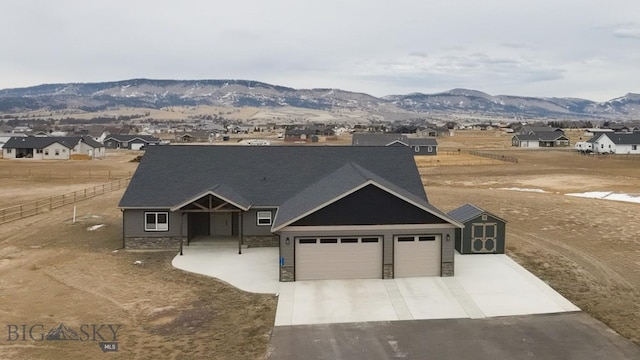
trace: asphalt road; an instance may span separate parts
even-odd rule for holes
[[[572,360],[605,360],[640,359],[640,348],[583,312],[479,319],[426,320],[292,326],[274,327],[270,345],[270,360],[325,359],[337,360],[374,359],[485,360],[553,359]]]

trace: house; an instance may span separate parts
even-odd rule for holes
[[[546,131],[532,132],[524,134],[517,134],[512,137],[512,146],[527,148],[554,147],[568,147],[570,144],[569,138],[565,135],[563,131],[559,131]]]
[[[175,139],[178,142],[209,142],[213,139],[210,132],[203,130],[195,130],[188,132],[178,132],[174,133]]]
[[[82,137],[12,137],[7,141],[2,149],[3,157],[7,159],[24,158],[31,158],[39,160],[63,160],[72,159],[74,155],[82,155],[91,158],[103,158],[105,155],[105,147],[88,136]]]
[[[429,203],[411,151],[408,147],[369,147],[339,146],[323,147],[289,146],[256,147],[250,146],[199,146],[177,145],[149,147],[119,204],[123,217],[123,246],[128,249],[145,248],[175,248],[205,239],[212,241],[236,240],[240,252],[259,246],[279,246],[279,275],[280,281],[359,278],[385,278],[420,276],[452,276],[454,271],[454,231],[463,225]]]
[[[352,146],[404,146],[409,147],[413,150],[415,155],[437,155],[437,142],[435,138],[410,137],[405,134],[385,133],[354,133],[352,139]]]
[[[148,145],[156,145],[160,143],[160,139],[149,135],[120,135],[118,134],[114,135],[112,134],[105,137],[103,144],[107,147],[105,148],[116,149],[123,149],[140,150],[148,147]]]
[[[335,136],[335,131],[332,127],[320,126],[308,126],[302,129],[298,128],[286,128],[284,134],[284,141],[289,142],[318,142],[320,137],[330,137]]]
[[[505,247],[506,221],[497,216],[486,211],[472,204],[466,204],[448,213],[448,215],[464,225],[464,228],[455,230],[455,249],[461,254],[473,254],[480,253],[505,254]]]
[[[608,153],[611,154],[640,154],[640,133],[602,133],[591,138],[586,142],[592,144],[592,152],[600,154]]]

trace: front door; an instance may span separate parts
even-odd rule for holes
[[[211,223],[211,235],[216,236],[232,236],[232,212],[215,212],[210,215],[212,216]]]

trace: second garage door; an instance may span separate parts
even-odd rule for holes
[[[441,235],[404,235],[394,237],[394,277],[439,276],[441,272]]]
[[[296,280],[343,279],[353,279],[382,278],[382,237],[356,237],[312,237],[296,238],[295,245],[295,269]]]

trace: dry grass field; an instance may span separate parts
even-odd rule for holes
[[[0,226],[0,312],[5,332],[8,325],[44,324],[47,330],[61,323],[77,330],[82,324],[122,324],[118,332],[119,352],[103,354],[96,341],[7,341],[7,332],[0,339],[0,359],[58,359],[62,358],[165,359],[199,358],[206,359],[258,359],[266,355],[269,334],[274,320],[276,300],[274,296],[245,293],[214,279],[183,272],[171,267],[170,260],[176,254],[169,252],[129,252],[121,251],[121,216],[117,204],[122,194],[120,190],[77,203],[77,223],[71,223],[72,206],[68,206]],[[576,304],[626,337],[640,344],[640,239],[639,204],[570,197],[564,193],[592,191],[616,191],[640,195],[640,160],[582,156],[563,150],[523,150],[510,148],[510,135],[496,132],[460,132],[455,137],[439,138],[441,155],[427,159],[418,156],[417,161],[430,201],[447,212],[469,201],[507,220],[507,253]],[[135,154],[118,153],[103,160],[76,162],[36,162],[0,160],[0,171],[32,169],[32,178],[14,175],[2,177],[2,203],[13,204],[110,181],[104,177],[36,176],[36,171],[50,171],[54,174],[77,174],[88,169],[129,172],[137,165],[129,161]],[[469,149],[517,157],[517,164],[469,155]],[[539,189],[541,193],[514,191],[506,188]],[[88,229],[94,225],[105,225],[94,231]]]
[[[467,202],[473,203],[507,220],[507,253],[582,309],[640,345],[640,226],[638,219],[640,204],[572,197],[563,194],[593,191],[611,191],[640,196],[640,158],[580,155],[568,150],[523,150],[510,147],[510,134],[478,132],[458,132],[455,137],[439,139],[442,149],[456,149],[463,144],[470,144],[470,148],[494,149],[487,151],[519,158],[518,164],[452,166],[446,164],[446,155],[437,166],[422,166],[420,170],[430,201],[445,211],[449,211]],[[545,193],[505,190],[510,188],[543,190]]]

